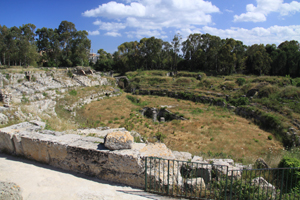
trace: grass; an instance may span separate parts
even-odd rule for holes
[[[156,98],[153,96],[133,96],[143,101],[149,102],[148,107],[155,107],[163,102],[174,107],[168,109],[174,113],[179,112],[191,120],[183,121],[175,120],[161,124],[155,123],[150,119],[142,117],[139,111],[142,107],[133,103],[126,98],[126,92],[120,96],[93,102],[79,110],[77,114],[82,119],[77,119],[79,123],[84,122],[91,126],[95,120],[101,120],[102,123],[107,124],[112,128],[124,127],[139,132],[143,137],[147,137],[149,141],[156,141],[151,139],[156,135],[160,133],[164,135],[163,140],[166,145],[173,150],[182,151],[187,151],[195,155],[202,155],[210,150],[212,154],[229,155],[237,160],[247,157],[246,161],[254,161],[259,157],[266,155],[270,148],[274,149],[274,155],[283,148],[282,144],[275,139],[271,140],[268,139],[269,133],[260,129],[258,126],[241,117],[237,116],[222,108],[218,107],[194,103],[190,101],[182,100],[179,103],[175,98],[161,97]],[[119,117],[118,121],[120,124],[112,120]],[[119,118],[121,115],[125,118]],[[101,115],[101,119],[97,117]]]

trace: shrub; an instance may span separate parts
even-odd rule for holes
[[[68,70],[67,74],[71,79],[73,76],[73,72],[72,74],[71,70]]]
[[[300,188],[300,169],[288,169],[290,170],[285,170],[284,177],[280,177],[282,174],[283,173],[279,173],[278,175],[280,178],[280,180],[284,179],[284,183],[286,183],[285,188],[286,186],[287,192],[291,192],[294,188]],[[285,156],[280,162],[278,166],[278,168],[300,168],[300,160],[296,158],[288,157],[290,156]],[[294,187],[291,186],[294,185]],[[288,178],[288,182],[287,180]]]
[[[225,86],[227,90],[233,90],[234,89],[236,85],[235,82],[231,81],[226,81],[220,86],[223,87]]]
[[[229,103],[235,106],[238,106],[249,105],[249,99],[246,97],[241,97],[238,99],[232,99],[228,102],[231,102]]]
[[[260,97],[268,97],[273,94],[277,93],[279,90],[278,86],[271,85],[268,85],[264,86],[264,87],[260,89],[259,94]]]
[[[245,78],[238,78],[236,81],[239,86],[240,86],[244,85],[246,81]]]
[[[203,113],[203,110],[199,108],[195,108],[197,109],[191,110],[193,111],[190,113],[195,115]]]
[[[70,95],[75,96],[77,95],[77,91],[75,90],[71,90],[69,93]]]
[[[272,140],[273,138],[270,134],[268,137],[268,140]]]
[[[163,142],[166,137],[166,135],[161,133],[162,132],[157,132],[155,135],[158,140],[162,142]]]
[[[300,88],[293,86],[289,86],[285,87],[280,93],[281,98],[282,97],[291,98],[299,98],[300,96]]]

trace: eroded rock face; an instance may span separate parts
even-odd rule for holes
[[[129,149],[131,149],[133,144],[134,140],[133,136],[127,131],[123,132],[119,131],[116,132],[108,133],[105,139],[105,147],[106,147],[111,150]]]

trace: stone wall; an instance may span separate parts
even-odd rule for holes
[[[171,151],[163,144],[156,144],[134,143],[132,149],[111,151],[104,146],[103,139],[94,137],[87,137],[71,134],[54,134],[42,129],[46,126],[44,122],[31,121],[18,124],[8,127],[0,129],[0,151],[15,155],[21,156],[57,167],[63,169],[98,177],[98,178],[141,188],[144,187],[145,171],[145,165],[144,161],[146,156],[155,156],[165,158],[175,158]]]

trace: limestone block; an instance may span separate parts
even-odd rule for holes
[[[173,151],[174,157],[175,155],[176,160],[188,161],[192,159],[192,154],[188,152],[183,152]]]
[[[0,132],[0,151],[4,151],[8,153],[13,154],[14,152],[14,145],[12,139],[12,138],[14,134],[13,132],[9,132],[5,130],[1,129]]]
[[[152,156],[153,157],[158,157],[168,159],[176,159],[174,155],[170,149],[168,149],[164,143],[150,143],[140,150],[141,156],[145,157],[149,156],[148,157]]]
[[[258,177],[256,178],[251,181],[252,185],[259,186],[261,188],[260,191],[261,192],[265,194],[272,195],[274,198],[276,195],[276,189],[273,185],[269,183],[262,177]]]
[[[131,149],[134,141],[134,139],[128,131],[124,132],[116,131],[118,132],[114,132],[107,134],[107,135],[105,139],[105,147],[106,147],[111,150],[129,149]]]
[[[193,193],[198,193],[202,191],[205,191],[206,187],[206,185],[203,178],[191,178],[193,179],[189,179],[185,180],[184,185],[186,189],[187,190]]]
[[[8,122],[8,118],[5,114],[1,113],[0,114],[0,124],[7,124]]]

